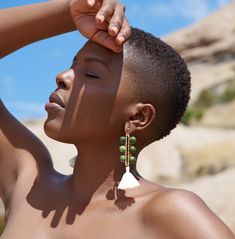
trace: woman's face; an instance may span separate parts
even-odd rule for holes
[[[47,135],[57,140],[69,143],[75,143],[96,140],[106,139],[118,134],[122,133],[125,120],[123,115],[124,105],[121,99],[125,94],[125,88],[124,81],[122,76],[123,72],[123,53],[115,53],[95,43],[88,41],[75,57],[71,69],[59,74],[56,79],[58,87],[50,98],[51,103],[46,105],[46,109],[48,113],[48,117],[45,123],[44,128]]]

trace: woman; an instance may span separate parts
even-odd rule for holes
[[[205,205],[199,198],[192,193],[180,190],[168,189],[144,180],[130,163],[135,162],[134,151],[139,152],[142,147],[151,142],[152,129],[159,127],[154,125],[155,119],[161,116],[161,109],[148,102],[139,101],[139,96],[135,100],[131,91],[130,79],[154,70],[143,64],[142,56],[135,54],[137,47],[134,42],[122,52],[123,43],[129,38],[131,30],[124,15],[124,7],[115,0],[97,1],[76,0],[66,1],[61,0],[4,10],[0,12],[1,57],[32,42],[60,34],[77,28],[83,35],[90,39],[74,58],[71,68],[59,74],[56,79],[58,88],[51,94],[45,108],[49,114],[44,126],[47,135],[62,142],[72,143],[80,150],[72,175],[66,176],[55,171],[49,153],[43,144],[30,132],[9,114],[2,102],[0,106],[0,194],[6,209],[6,228],[0,239],[21,238],[88,238],[155,238],[164,239],[168,238],[193,239],[211,238],[216,239],[230,239],[235,238],[232,233]],[[142,32],[134,30],[137,39],[142,43],[141,36]],[[158,138],[167,134],[158,129]],[[136,90],[140,88],[138,79],[136,79]],[[128,185],[132,179],[135,185]],[[119,155],[125,166],[118,159]],[[121,142],[117,139],[122,135]],[[127,172],[131,169],[133,175]],[[139,71],[135,66],[139,64]],[[117,151],[121,143],[120,152]]]

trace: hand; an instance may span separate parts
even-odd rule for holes
[[[72,18],[76,27],[80,33],[89,39],[110,49],[116,52],[122,51],[122,47],[124,42],[128,39],[131,33],[131,29],[125,16],[125,7],[120,3],[116,0],[70,0],[69,7]]]

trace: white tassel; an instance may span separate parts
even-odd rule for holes
[[[121,180],[118,186],[118,189],[126,190],[125,189],[138,187],[140,185],[138,181],[133,175],[130,171],[130,167],[128,165],[126,168],[126,173],[123,175]]]
[[[74,157],[69,160],[69,165],[73,168],[74,168],[76,160],[76,157]]]

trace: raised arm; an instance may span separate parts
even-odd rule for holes
[[[24,46],[37,41],[77,29],[86,37],[115,51],[119,51],[123,48],[121,46],[130,34],[130,28],[124,15],[124,6],[115,0],[70,0],[51,0],[53,1],[35,4],[0,10],[0,58]]]
[[[67,32],[74,30],[75,26],[69,16],[68,11],[68,1],[52,1],[48,2],[23,6],[0,10],[0,56],[1,58],[10,53],[24,46],[36,41],[47,38]]]
[[[124,7],[116,0],[53,0],[48,2],[0,10],[0,58],[1,58],[20,48],[37,41],[77,29],[86,37],[96,42],[117,52],[122,50],[122,45],[129,36],[131,31],[124,14]],[[11,197],[18,176],[23,169],[32,168],[41,171],[52,166],[50,155],[45,147],[36,136],[35,136],[10,114],[0,99],[0,197],[3,199],[5,206]]]

